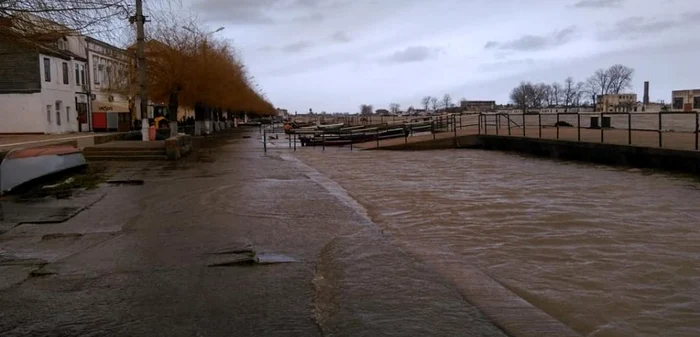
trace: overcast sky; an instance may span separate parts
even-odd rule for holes
[[[411,105],[418,107],[424,95],[441,96],[448,92],[454,99],[493,100],[507,104],[509,91],[521,81],[563,81],[568,75],[582,81],[597,69],[619,63],[635,68],[634,91],[641,97],[644,79],[651,82],[651,100],[669,100],[673,89],[700,88],[700,0],[302,0],[184,0],[210,28],[227,27],[220,34],[234,42],[249,70],[274,105],[293,111],[359,112],[359,104],[373,104],[375,108],[386,108],[392,102],[400,103],[404,109]]]

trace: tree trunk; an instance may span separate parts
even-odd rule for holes
[[[168,118],[170,126],[170,136],[172,137],[177,136],[178,132],[178,122],[177,118],[179,105],[179,91],[173,91],[170,93],[168,106],[169,114]]]

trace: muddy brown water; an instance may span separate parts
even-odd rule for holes
[[[513,154],[475,150],[456,150],[415,152],[351,151],[345,148],[323,150],[308,148],[293,155],[340,185],[379,228],[408,252],[426,263],[447,260],[450,267],[476,267],[531,303],[586,336],[700,336],[700,185],[697,179],[656,172],[541,159]]]

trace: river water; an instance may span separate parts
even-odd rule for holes
[[[419,152],[351,151],[347,148],[333,149],[307,148],[295,153],[298,158],[344,188],[350,196],[366,209],[367,214],[380,229],[408,252],[426,263],[449,260],[451,266],[476,267],[531,303],[585,336],[700,336],[700,191],[700,182],[692,178],[656,172],[541,159],[506,153],[475,150],[452,150]]]

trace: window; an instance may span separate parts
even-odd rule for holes
[[[52,107],[51,105],[47,105],[46,108],[47,117],[47,121],[50,125],[52,122]]]
[[[84,65],[80,65],[80,76],[82,85],[84,85],[86,84],[85,69]]]
[[[100,84],[98,69],[98,63],[99,61],[97,56],[93,56],[93,70],[92,75],[94,84]]]
[[[700,96],[695,96],[693,100],[693,108],[696,109],[700,109]]]
[[[68,105],[66,108],[66,121],[69,125],[70,123],[70,108]]]
[[[68,63],[64,62],[62,62],[62,70],[63,80],[63,84],[69,84],[69,72]]]
[[[62,102],[60,101],[56,101],[55,103],[56,119],[56,123],[57,125],[61,125],[61,112]]]
[[[44,74],[45,82],[51,82],[51,61],[49,58],[45,58],[43,59],[44,67]]]
[[[75,82],[76,86],[79,86],[81,84],[80,79],[80,75],[79,66],[76,62],[75,67]]]
[[[683,98],[681,97],[674,97],[673,100],[673,109],[678,110],[682,110],[683,108]]]

